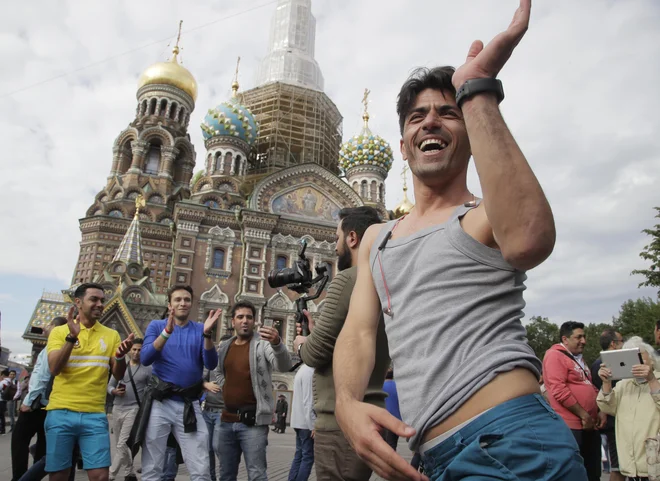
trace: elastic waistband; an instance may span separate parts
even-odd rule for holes
[[[544,409],[554,416],[557,415],[539,394],[530,394],[513,399],[494,407],[480,415],[471,422],[442,442],[431,448],[426,446],[424,456],[432,454],[434,458],[441,457],[453,449],[461,440],[469,438],[473,436],[491,424],[510,414],[524,414],[524,410]],[[428,445],[432,441],[424,443]]]

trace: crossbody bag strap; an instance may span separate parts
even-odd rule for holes
[[[139,398],[138,393],[131,368],[130,363],[128,367],[127,365],[127,368],[129,372],[129,377],[132,387],[134,391],[135,397],[139,408],[141,407],[141,403]],[[139,364],[137,369],[136,370],[136,374],[140,367],[140,365]]]
[[[592,382],[590,373],[587,372],[582,365],[575,359],[576,358],[566,351],[562,350],[559,351],[568,357],[576,363],[582,370],[589,381]]]

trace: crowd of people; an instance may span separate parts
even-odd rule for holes
[[[19,420],[32,430],[12,441],[13,480],[41,479],[47,471],[53,481],[69,479],[79,458],[90,480],[137,479],[133,459],[141,449],[142,481],[168,481],[174,478],[178,464],[184,462],[193,481],[235,481],[242,457],[250,481],[266,481],[269,427],[276,413],[275,431],[284,433],[289,420],[297,438],[289,481],[306,481],[314,465],[318,480],[368,480],[374,472],[388,480],[518,479],[522,480],[593,481],[600,478],[602,433],[608,447],[612,480],[649,478],[644,442],[660,430],[660,390],[657,353],[638,336],[625,340],[617,331],[606,330],[600,340],[603,351],[632,347],[640,350],[643,361],[632,367],[631,378],[613,382],[611,367],[604,362],[588,367],[581,356],[587,341],[582,323],[570,322],[561,326],[559,340],[540,361],[528,344],[522,323],[526,272],[544,262],[555,246],[555,227],[551,208],[535,175],[497,107],[505,95],[497,76],[528,29],[531,1],[522,0],[510,26],[487,45],[475,40],[462,66],[416,70],[402,86],[397,101],[401,154],[412,170],[416,204],[408,215],[385,223],[371,206],[342,209],[336,233],[337,274],[327,288],[324,305],[315,319],[306,311],[309,335],[297,332],[293,348],[304,364],[296,373],[290,421],[286,401],[273,395],[272,371],[290,371],[293,357],[275,328],[258,322],[258,312],[250,302],[238,301],[230,311],[233,335],[216,345],[211,341],[221,312],[212,310],[204,323],[189,321],[194,291],[187,285],[174,285],[168,292],[168,317],[150,322],[143,339],[121,338],[117,332],[99,323],[105,298],[101,285],[84,283],[75,290],[75,305],[65,319],[53,319],[45,351],[40,353]],[[466,179],[470,158],[474,158],[484,199],[469,192]],[[114,396],[113,430],[116,455],[111,459],[109,424],[103,406],[107,392]],[[415,455],[412,464],[397,453],[398,438],[405,438]],[[31,433],[37,433],[36,463],[26,473]]]

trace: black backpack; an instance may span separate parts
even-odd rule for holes
[[[14,383],[10,382],[10,383],[6,385],[2,392],[2,399],[5,401],[9,401],[13,400],[15,395],[17,391],[17,387]]]

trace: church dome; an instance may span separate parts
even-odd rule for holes
[[[216,136],[225,136],[238,138],[246,142],[248,145],[253,146],[258,136],[258,125],[256,119],[249,109],[239,102],[237,96],[238,85],[236,81],[232,87],[233,94],[231,99],[208,111],[201,126],[203,136],[205,140],[209,139]]]
[[[354,167],[361,165],[374,165],[379,166],[389,171],[393,163],[393,155],[391,147],[389,143],[378,135],[372,133],[368,126],[369,115],[366,111],[363,116],[364,122],[364,126],[360,134],[356,135],[343,144],[340,151],[340,157],[339,162],[341,167],[346,171]]]
[[[395,207],[394,211],[395,219],[405,215],[409,214],[414,206],[407,196],[407,193],[404,189],[404,197],[402,201]]]
[[[192,74],[184,67],[179,64],[177,60],[177,56],[179,52],[178,45],[173,48],[173,55],[171,61],[162,62],[158,62],[148,67],[141,75],[138,82],[138,89],[147,85],[160,84],[164,84],[173,86],[187,93],[195,102],[198,92],[198,85]]]

